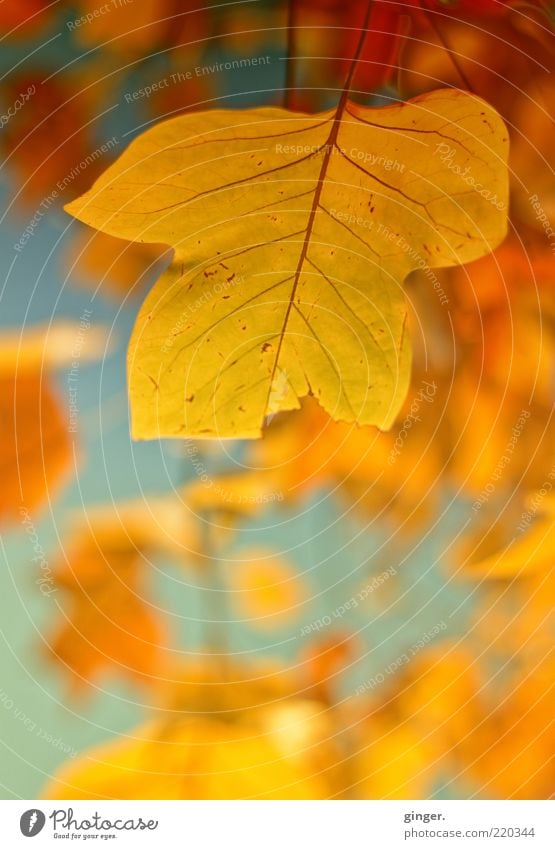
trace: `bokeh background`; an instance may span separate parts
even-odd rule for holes
[[[414,4],[383,4],[382,13],[401,15],[375,22],[379,65],[366,68],[354,97],[376,106],[447,84],[473,88],[500,109],[511,129],[514,216],[509,248],[492,263],[438,274],[450,301],[445,310],[417,274],[408,282],[409,297],[425,326],[418,340],[412,399],[426,378],[438,385],[432,421],[410,431],[402,457],[384,481],[378,470],[391,445],[329,429],[310,408],[289,424],[275,421],[277,460],[286,471],[274,502],[231,517],[217,515],[219,571],[215,588],[191,555],[162,550],[143,552],[148,569],[139,593],[151,613],[164,619],[173,664],[199,663],[216,619],[225,620],[225,650],[239,663],[260,662],[330,681],[338,704],[371,701],[353,715],[379,710],[379,732],[403,722],[408,734],[380,749],[379,759],[402,759],[373,791],[377,796],[438,797],[549,795],[555,788],[550,760],[552,739],[539,736],[552,722],[552,691],[548,682],[553,630],[551,606],[536,612],[532,599],[549,597],[549,584],[525,584],[520,571],[546,582],[533,557],[540,543],[491,580],[491,569],[472,568],[510,542],[534,492],[551,479],[550,434],[555,374],[553,370],[552,251],[545,227],[526,198],[538,192],[545,216],[555,222],[552,170],[547,161],[552,97],[550,11],[545,5],[491,4],[462,4],[460,16],[431,4],[431,17],[414,16]],[[81,542],[97,513],[125,527],[125,510],[160,503],[156,516],[169,519],[186,483],[202,484],[186,443],[130,440],[126,378],[126,348],[141,301],[166,261],[162,253],[101,242],[63,211],[134,138],[154,122],[188,109],[240,108],[283,103],[290,50],[305,58],[296,62],[288,106],[315,112],[336,102],[361,4],[341,12],[335,3],[299,3],[294,11],[297,36],[288,42],[286,3],[128,3],[75,27],[76,20],[102,6],[85,2],[44,4],[31,0],[1,5],[0,109],[7,118],[0,130],[2,203],[0,319],[6,362],[23,362],[27,354],[54,393],[68,456],[51,475],[45,464],[45,445],[29,449],[42,493],[30,500],[7,485],[3,506],[0,607],[0,780],[3,798],[35,798],[62,763],[78,760],[92,744],[134,739],[136,727],[150,715],[158,695],[116,661],[76,671],[57,641],[71,611],[71,592],[60,571],[66,558],[78,572]],[[258,465],[248,445],[198,446],[198,455],[211,477]],[[542,682],[502,717],[514,741],[498,752],[502,708],[514,698],[523,669],[542,669]],[[417,743],[451,714],[460,722],[436,742],[444,753],[429,772]],[[502,474],[492,479],[523,408],[533,415]],[[194,77],[135,98],[130,95],[187,70]],[[196,74],[195,69],[258,57],[266,62]],[[551,519],[542,537],[541,569],[551,569]],[[525,657],[514,642],[530,614]],[[429,729],[406,718],[429,708]],[[475,769],[468,765],[492,748],[492,762]],[[479,511],[471,507],[494,479],[495,484]],[[392,37],[397,31],[410,34],[402,52]],[[355,457],[365,461],[353,480],[348,468]],[[322,456],[305,455],[316,434]],[[538,520],[550,501],[547,494],[532,518]],[[14,114],[10,113],[23,92],[32,92]],[[43,593],[39,578],[56,574]],[[470,734],[471,752],[456,749]],[[512,764],[513,783],[502,771]],[[445,54],[451,42],[457,59]]]

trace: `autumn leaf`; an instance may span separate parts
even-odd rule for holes
[[[500,548],[498,555],[478,564],[476,574],[480,581],[482,600],[476,610],[474,631],[477,644],[486,645],[495,658],[504,660],[509,656],[517,679],[536,667],[538,663],[547,660],[552,664],[553,633],[555,626],[555,609],[553,603],[555,592],[554,545],[553,520],[539,519],[536,524],[526,531],[513,547],[504,550]]]
[[[152,686],[167,656],[166,625],[163,615],[147,597],[147,563],[144,557],[144,546],[150,542],[151,527],[147,524],[147,538],[135,527],[108,521],[78,528],[70,537],[67,549],[53,566],[53,579],[55,587],[63,590],[66,600],[62,605],[64,616],[48,639],[48,653],[64,670],[69,680],[71,691],[76,693],[107,672],[117,672],[121,677]]]
[[[46,0],[21,0],[17,4],[4,2],[0,5],[0,26],[8,38],[25,38],[46,27],[52,19],[52,4]]]
[[[192,512],[179,496],[172,492],[158,495],[152,494],[146,497],[106,504],[87,504],[85,517],[80,511],[70,517],[71,534],[77,537],[83,536],[87,530],[92,528],[96,537],[117,547],[125,540],[139,550],[151,552],[163,552],[186,559],[190,555],[197,555],[201,545],[201,534],[196,520]]]
[[[368,7],[366,0],[352,0],[347,9],[339,0],[323,3],[319,0],[297,0],[295,21],[297,28],[295,35],[296,53],[303,56],[310,56],[311,61],[308,65],[308,73],[314,70],[334,82],[344,78],[355,55]],[[357,89],[371,92],[383,85],[394,75],[402,42],[402,34],[407,28],[407,4],[400,10],[390,3],[374,2],[368,30],[356,75]],[[294,93],[292,100],[295,104],[302,91]]]
[[[0,491],[0,522],[12,522],[22,516],[21,510],[33,512],[54,495],[73,465],[72,438],[69,432],[69,413],[64,407],[62,396],[55,385],[51,371],[70,362],[79,329],[78,322],[60,322],[47,326],[37,325],[23,331],[5,330],[0,335],[0,472],[2,483]],[[101,327],[90,327],[82,355],[84,361],[105,350],[105,335]]]
[[[84,752],[77,761],[63,765],[43,791],[43,798],[120,798],[203,799],[315,799],[331,797],[338,791],[341,779],[341,753],[335,743],[333,725],[324,705],[313,699],[275,694],[269,685],[272,678],[262,676],[258,680],[255,672],[233,670],[233,680],[226,684],[212,677],[206,665],[197,687],[172,719],[156,718],[135,729],[127,738],[109,742]],[[217,709],[223,694],[222,709]]]
[[[98,14],[98,4],[93,0],[76,0],[75,5],[77,12],[75,19],[81,24],[70,27],[73,37],[78,45],[83,48],[89,48],[100,44],[109,50],[124,51],[128,56],[137,53],[141,54],[158,42],[168,26],[167,16],[171,13],[171,4],[164,0],[142,0],[131,12],[128,2],[114,3],[109,8],[110,14]]]
[[[19,514],[19,506],[32,511],[53,495],[60,481],[71,465],[71,442],[67,429],[67,423],[58,393],[48,380],[39,371],[35,372],[0,374],[0,469],[2,481],[0,500],[0,520],[14,520]]]
[[[202,545],[198,524],[188,507],[174,492],[110,504],[88,505],[84,516],[76,511],[71,513],[65,537],[68,541],[64,556],[60,554],[53,568],[54,586],[64,592],[66,603],[61,605],[66,615],[51,634],[49,655],[65,668],[73,692],[79,692],[89,682],[108,672],[113,672],[152,688],[158,685],[157,677],[172,661],[166,638],[166,625],[163,614],[150,599],[148,581],[150,558],[165,553],[181,564],[196,561]]]
[[[186,485],[183,495],[191,510],[195,512],[203,512],[217,516],[219,521],[226,517],[253,517],[271,503],[284,501],[284,494],[275,488],[275,482],[272,475],[267,475],[262,471],[240,473],[219,475],[202,480],[194,480]]]
[[[555,398],[552,364],[555,353],[555,298],[552,285],[554,262],[549,242],[541,243],[529,236],[525,249],[518,236],[513,235],[494,253],[464,268],[452,270],[452,285],[458,306],[453,315],[454,329],[466,363],[487,387],[494,387],[507,392],[526,407],[531,399],[550,410]]]
[[[527,8],[520,11],[505,9],[504,15],[482,16],[477,27],[460,20],[454,15],[450,18],[441,15],[441,22],[434,29],[428,27],[425,38],[406,39],[401,72],[402,89],[412,93],[434,88],[440,85],[461,85],[464,78],[475,92],[486,99],[506,118],[518,102],[528,81],[536,74],[549,81],[549,70],[553,68],[553,31],[547,16],[538,9],[535,13],[528,3]]]
[[[320,636],[312,637],[306,649],[301,652],[301,661],[299,667],[299,674],[309,692],[313,693],[326,704],[333,705],[338,688],[338,683],[346,669],[348,670],[360,651],[360,646],[352,635],[344,631],[335,631],[329,636]]]
[[[481,34],[482,26],[491,19],[496,23],[510,14],[509,4],[499,0],[456,0],[456,2],[408,0],[398,4],[389,0],[373,0],[367,33],[355,76],[357,91],[375,92],[407,66],[400,54],[406,45],[422,44],[429,48],[430,40],[438,30],[442,33],[451,18],[464,20],[475,25],[471,28]],[[297,55],[310,56],[309,72],[315,66],[332,85],[343,78],[356,52],[368,8],[368,0],[351,0],[347,6],[340,0],[295,0],[297,31],[295,39],[298,44]]]
[[[517,578],[527,578],[539,574],[546,574],[552,569],[555,558],[555,515],[542,516],[532,523],[527,519],[527,515],[534,515],[524,510],[522,520],[524,531],[516,535],[500,550],[471,567],[471,574],[491,579],[510,580]]]
[[[92,142],[92,119],[103,107],[106,89],[98,85],[92,85],[90,72],[76,72],[69,77],[51,76],[45,80],[43,74],[37,72],[18,75],[6,83],[5,96],[11,104],[20,98],[23,105],[3,128],[1,143],[3,155],[17,182],[14,197],[19,206],[38,207],[44,202],[45,211],[52,204],[60,204],[79,194],[101,171],[100,151]],[[108,155],[114,144],[113,139],[104,152]]]
[[[508,693],[504,693],[493,711],[490,705],[483,705],[481,721],[477,723],[474,730],[460,747],[463,762],[469,774],[473,776],[484,798],[517,799],[553,799],[553,761],[551,754],[555,747],[555,726],[553,722],[555,711],[555,691],[553,687],[553,666],[546,653],[540,666],[526,670]]]
[[[553,751],[554,737],[553,715],[554,709],[553,666],[546,652],[541,663],[521,671],[514,677],[496,676],[487,684],[492,671],[485,672],[476,660],[476,653],[458,645],[450,645],[441,649],[428,649],[407,668],[406,675],[398,676],[387,691],[387,700],[379,710],[374,709],[369,724],[384,728],[380,738],[402,736],[413,737],[413,745],[400,747],[395,756],[384,751],[381,758],[374,760],[376,775],[393,772],[397,762],[397,790],[405,783],[398,780],[406,758],[414,761],[409,767],[404,797],[428,797],[432,784],[437,785],[438,776],[450,773],[471,784],[479,798],[551,798],[553,790],[553,766],[546,752]],[[492,624],[485,619],[487,631],[480,646],[481,652],[492,638]],[[419,763],[414,756],[422,744],[429,752]],[[427,782],[410,790],[410,782],[421,782],[427,772]],[[369,746],[368,757],[380,753]]]
[[[555,176],[549,164],[551,160],[550,132],[555,104],[555,82],[552,69],[550,73],[538,75],[513,101],[511,105],[510,119],[517,126],[511,145],[511,166],[513,173],[518,175],[518,179],[513,179],[514,187],[515,209],[518,213],[519,219],[533,227],[544,237],[546,233],[546,221],[553,222],[555,215]],[[553,68],[553,39],[551,39],[549,57]],[[552,245],[552,237],[547,240]]]
[[[330,797],[336,788],[327,781],[326,773],[321,774],[316,745],[311,757],[302,754],[303,739],[299,739],[298,750],[291,755],[280,751],[281,735],[286,738],[288,726],[295,725],[299,736],[299,724],[308,725],[304,703],[300,702],[295,712],[280,721],[277,729],[261,724],[227,723],[219,719],[196,718],[174,722],[170,728],[159,722],[134,729],[132,739],[122,738],[86,751],[79,761],[67,763],[44,789],[43,798],[120,799],[321,799]],[[333,730],[329,726],[326,730],[331,737]],[[280,708],[273,712],[279,718]]]
[[[162,260],[167,249],[159,245],[144,245],[137,243],[130,243],[110,236],[99,231],[84,231],[78,233],[69,246],[66,256],[66,264],[70,267],[71,279],[85,280],[89,288],[99,289],[104,294],[123,301],[127,295],[134,296],[138,293],[144,294],[145,287],[153,268]]]
[[[70,365],[75,358],[71,350],[77,341],[81,342],[80,359],[85,362],[94,361],[107,353],[109,346],[107,345],[108,329],[103,325],[87,325],[86,339],[83,339],[83,326],[81,322],[68,320],[45,324],[32,325],[22,330],[3,330],[0,334],[0,374],[11,373],[12,371],[47,370]]]
[[[356,105],[343,96],[338,109],[316,115],[293,114],[274,108],[189,114],[158,125],[141,135],[84,196],[66,207],[73,216],[112,235],[137,241],[171,244],[176,259],[150,293],[139,314],[128,352],[133,436],[259,437],[267,414],[298,408],[300,399],[311,393],[334,419],[390,427],[406,395],[410,371],[410,346],[406,329],[406,308],[401,286],[408,273],[421,265],[448,266],[476,259],[497,245],[505,234],[507,131],[493,109],[474,96],[453,90],[435,92],[407,103],[378,110]]]
[[[307,596],[307,589],[303,579],[296,569],[285,559],[270,551],[255,548],[242,551],[227,567],[226,578],[231,604],[245,617],[247,625],[256,629],[267,630],[278,628],[290,620],[298,618],[302,610],[302,605]]]
[[[367,730],[367,736],[354,763],[354,771],[357,782],[356,789],[362,799],[397,799],[430,798],[434,782],[437,777],[437,763],[441,755],[437,741],[428,739],[409,724],[394,726],[374,718]]]
[[[137,55],[143,58],[153,51],[156,45],[169,42],[180,46],[184,44],[189,48],[189,59],[195,49],[200,53],[204,40],[210,36],[214,11],[193,0],[181,0],[176,4],[175,0],[144,0],[131,7],[132,0],[120,0],[109,5],[109,14],[99,14],[97,0],[77,0],[74,4],[78,13],[74,20],[83,19],[86,25],[78,24],[71,28],[72,37],[80,48],[92,48],[100,46],[105,50],[128,57]]]
[[[374,428],[333,421],[314,401],[303,401],[302,409],[273,420],[266,431],[264,439],[253,443],[248,455],[250,463],[259,469],[259,474],[268,475],[277,491],[283,493],[287,502],[296,501],[322,486],[331,487],[366,511],[381,513],[394,512],[401,527],[420,516],[424,493],[431,489],[430,482],[439,477],[442,465],[441,451],[432,438],[443,406],[436,383],[422,382],[414,385],[400,416],[390,432],[386,433]],[[425,508],[430,509],[433,500],[429,491]]]
[[[284,494],[277,489],[272,475],[257,471],[233,473],[211,476],[202,471],[200,478],[189,481],[183,488],[182,493],[183,501],[192,516],[196,516],[200,523],[204,524],[210,539],[210,547],[213,553],[224,551],[241,526],[248,520],[253,518],[272,505],[284,501]],[[201,453],[197,446],[188,445],[186,451],[194,456]],[[211,554],[207,559],[203,556],[197,559],[197,566],[205,567],[210,560]],[[202,445],[209,446],[210,442],[203,442]]]
[[[280,701],[304,691],[304,682],[296,673],[297,669],[285,668],[279,660],[265,658],[263,662],[258,658],[249,662],[239,661],[230,654],[225,657],[225,675],[219,657],[200,653],[195,661],[179,657],[168,675],[160,681],[158,693],[162,707],[173,712],[187,712],[221,714],[256,712],[260,705]]]

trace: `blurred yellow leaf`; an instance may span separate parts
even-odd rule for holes
[[[24,94],[29,98],[2,129],[2,152],[16,182],[14,189],[14,201],[20,206],[26,206],[44,214],[52,206],[60,205],[79,194],[102,170],[102,156],[113,154],[117,140],[113,138],[100,145],[91,131],[94,116],[105,107],[106,87],[90,79],[89,71],[73,68],[71,74],[51,74],[46,79],[44,71],[36,70],[11,77],[3,83],[5,101],[12,104]],[[35,20],[42,20],[46,16],[40,15]]]
[[[247,620],[247,624],[251,627],[263,629],[271,629],[299,616],[301,611],[301,606],[307,595],[303,580],[296,569],[288,562],[270,551],[259,549],[242,550],[232,563],[229,563],[226,572],[226,580],[230,593],[230,601]]]
[[[104,12],[99,12],[97,0],[75,0],[73,5],[77,13],[70,21],[69,28],[77,44],[85,48],[101,45],[105,48],[128,54],[144,52],[157,42],[168,27],[167,17],[171,15],[173,4],[164,0],[143,0],[139,3],[133,3],[133,0],[122,0],[103,7]]]
[[[110,504],[87,504],[85,511],[76,511],[71,515],[72,535],[77,538],[90,532],[95,538],[117,546],[126,540],[131,545],[142,551],[162,551],[185,558],[190,554],[196,555],[201,545],[201,536],[197,520],[185,502],[173,492],[159,495],[152,493],[139,499],[120,501]]]
[[[367,724],[366,731],[366,739],[361,740],[361,748],[354,762],[354,775],[357,782],[353,789],[359,798],[372,799],[426,799],[433,793],[434,779],[437,773],[437,761],[441,756],[437,746],[433,741],[423,739],[415,727],[408,724],[395,728],[376,720]]]
[[[255,671],[233,669],[228,684],[215,678],[207,664],[203,670],[190,670],[195,680],[185,692],[188,698],[180,705],[182,713],[171,718],[158,718],[133,730],[127,737],[90,749],[75,762],[65,764],[43,790],[43,798],[212,799],[318,799],[332,797],[341,786],[340,755],[333,738],[334,731],[329,712],[317,701],[288,694],[279,686],[274,692],[271,687],[272,676],[257,677]]]
[[[521,399],[521,404],[529,407],[530,399],[550,407],[555,399],[555,376],[552,363],[555,355],[555,298],[552,284],[555,267],[554,256],[549,244],[531,236],[525,246],[518,235],[513,234],[495,252],[463,268],[454,269],[451,273],[451,285],[457,302],[453,317],[457,339],[467,368],[471,368],[483,385],[483,391],[490,391],[492,387]]]
[[[438,650],[427,650],[408,667],[406,674],[394,677],[389,686],[373,694],[383,702],[373,710],[365,725],[367,737],[379,736],[377,744],[369,744],[365,757],[367,774],[373,757],[374,771],[368,778],[385,781],[391,798],[426,798],[446,775],[454,776],[480,798],[551,798],[553,794],[553,764],[551,756],[555,745],[553,665],[547,653],[533,668],[518,669],[515,675],[505,673],[488,681],[490,672],[480,667],[474,651],[452,645]],[[486,645],[493,629],[491,620],[481,636],[481,649]],[[511,621],[506,619],[507,633],[511,631]]]
[[[284,497],[283,493],[275,488],[275,483],[271,475],[266,475],[263,471],[251,472],[247,471],[239,474],[216,475],[212,478],[206,475],[206,480],[195,480],[184,487],[184,498],[193,511],[202,511],[219,514],[235,514],[247,516],[256,514],[269,504],[282,501]]]
[[[326,704],[333,704],[338,691],[337,684],[345,670],[358,654],[356,640],[347,632],[334,630],[332,636],[311,637],[307,648],[301,654],[301,663],[299,669],[299,676],[309,690],[313,692]]]
[[[71,440],[68,430],[68,421],[57,392],[38,368],[34,370],[24,370],[10,375],[0,373],[0,476],[2,483],[0,490],[0,521],[13,520],[23,511],[33,511],[53,496],[63,476],[70,468],[72,463]]]
[[[0,471],[2,482],[0,494],[0,521],[12,520],[40,507],[45,501],[51,499],[65,474],[70,470],[73,460],[69,408],[65,409],[61,396],[55,387],[48,371],[72,361],[75,346],[79,343],[79,354],[84,361],[98,357],[105,349],[105,332],[103,328],[89,327],[86,336],[78,322],[61,322],[48,326],[33,325],[30,329],[3,331],[0,335]]]
[[[527,577],[540,573],[545,573],[555,566],[555,516],[538,518],[531,526],[522,533],[516,534],[503,549],[490,556],[471,567],[472,573],[477,576],[495,579],[510,580],[519,577]]]
[[[555,749],[555,689],[553,685],[553,663],[544,662],[524,672],[498,695],[498,703],[493,708],[485,702],[482,706],[482,714],[469,735],[461,740],[459,751],[468,775],[473,776],[483,798],[518,799],[553,799],[554,779],[553,753]]]
[[[429,496],[430,485],[439,477],[443,464],[441,446],[435,443],[437,420],[443,409],[438,383],[416,381],[392,429],[386,433],[371,427],[360,427],[342,422],[334,422],[311,398],[304,401],[301,410],[277,418],[270,423],[262,440],[253,443],[249,451],[249,461],[272,480],[274,488],[288,499],[298,499],[320,486],[340,487],[342,492],[364,509],[393,512],[404,525],[421,516],[424,508],[431,509],[433,502]]]
[[[91,324],[90,319],[86,318],[80,322],[74,321],[58,321],[52,324],[36,325],[20,330],[3,330],[0,336],[0,376],[8,376],[17,371],[25,373],[29,370],[37,371],[71,365],[76,358],[75,350],[78,350],[78,361],[85,363],[99,359],[110,350],[107,343],[108,329],[104,326]]]
[[[320,776],[318,770],[303,762],[302,748],[297,756],[284,754],[280,751],[281,729],[266,730],[262,725],[228,724],[220,720],[199,718],[176,723],[165,729],[163,725],[149,725],[134,729],[131,740],[124,739],[92,749],[74,764],[69,762],[43,791],[43,798],[62,799],[228,799],[322,799],[331,795],[325,776]]]
[[[142,292],[152,270],[168,250],[163,246],[127,242],[98,231],[84,231],[78,233],[70,244],[65,263],[71,266],[72,280],[76,277],[85,279],[91,289],[93,283],[95,288],[100,287],[100,292],[123,299],[127,294],[136,295]]]
[[[16,3],[3,2],[0,7],[0,26],[5,33],[13,38],[27,38],[31,34],[46,27],[52,20],[52,4],[47,0],[20,0]]]
[[[92,528],[83,528],[70,539],[67,549],[53,569],[53,585],[64,590],[68,602],[62,605],[64,618],[48,641],[50,653],[62,665],[69,677],[72,691],[78,692],[107,671],[116,672],[119,676],[152,686],[165,659],[166,631],[163,615],[148,597],[146,564],[141,550],[122,527],[118,534],[110,523],[106,528],[99,524]]]

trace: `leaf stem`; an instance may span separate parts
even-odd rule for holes
[[[293,285],[285,313],[269,380],[264,410],[268,411],[269,400],[276,375],[281,353],[282,345],[302,270],[307,254],[311,236],[331,156],[332,150],[336,145],[342,118],[348,101],[348,97],[358,62],[362,53],[366,38],[371,15],[375,4],[375,0],[369,0],[364,20],[362,25],[360,38],[349,69],[339,102],[337,106],[330,132],[325,145],[325,151],[317,181],[312,205],[306,227],[304,240],[295,272],[293,276]]]
[[[464,84],[468,91],[473,92],[473,88],[470,82],[446,36],[442,32],[434,18],[434,12],[428,8],[426,0],[420,0],[420,5],[424,12],[432,28],[436,34],[444,49],[447,53],[451,62]]]
[[[297,17],[296,0],[288,0],[287,19],[287,54],[285,84],[284,95],[284,107],[290,109],[292,96],[295,85],[295,69],[294,64],[297,51],[297,35],[296,31],[297,23]]]
[[[368,6],[366,10],[365,17],[361,27],[361,31],[356,50],[349,69],[338,106],[338,114],[340,115],[343,109],[351,89],[354,77],[365,43],[368,33],[368,29],[372,14],[375,4],[375,0],[369,0]]]
[[[226,628],[227,616],[226,593],[222,580],[220,565],[220,559],[212,540],[212,522],[217,520],[217,516],[210,510],[205,510],[201,515],[203,554],[208,561],[204,570],[207,580],[201,591],[206,594],[208,614],[211,618],[206,617],[206,641],[207,651],[220,672],[223,681],[228,679],[229,663],[229,651]]]

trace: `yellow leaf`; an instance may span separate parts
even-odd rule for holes
[[[85,515],[81,509],[72,515],[73,535],[77,537],[85,535],[88,531],[92,531],[96,539],[100,539],[104,542],[119,545],[124,540],[138,549],[150,551],[162,551],[185,558],[197,555],[201,544],[201,536],[196,518],[182,500],[172,492],[113,503],[87,505]]]
[[[497,245],[506,233],[507,132],[498,114],[479,98],[454,90],[434,92],[407,103],[378,110],[341,99],[338,109],[311,116],[275,108],[192,113],[157,125],[139,137],[86,194],[65,208],[78,219],[116,237],[143,242],[171,244],[176,259],[147,297],[136,323],[128,354],[133,437],[259,437],[266,415],[299,407],[299,399],[311,393],[334,418],[389,429],[406,395],[411,365],[402,282],[410,271],[423,266],[449,266],[476,259]]]
[[[293,566],[273,553],[262,549],[250,549],[241,552],[240,560],[229,564],[226,574],[231,593],[231,601],[247,618],[248,626],[264,629],[277,627],[288,619],[298,617],[301,612],[301,606],[307,595],[303,580]]]
[[[555,516],[550,516],[545,518],[541,518],[522,534],[516,536],[501,550],[472,567],[472,573],[480,577],[486,577],[496,579],[512,579],[516,577],[528,577],[541,573],[547,573],[553,566],[555,558]]]
[[[171,708],[171,719],[165,714],[134,729],[130,735],[87,750],[73,763],[65,763],[43,790],[43,798],[86,798],[235,799],[248,798],[271,799],[320,799],[336,795],[341,786],[343,756],[335,741],[333,719],[325,705],[315,699],[287,694],[281,683],[253,668],[241,670],[232,663],[229,671],[233,679],[226,683],[214,677],[209,665],[189,671],[197,683],[187,688],[185,701]]]
[[[361,507],[375,511],[393,510],[404,524],[423,515],[432,505],[431,492],[423,505],[422,493],[429,490],[429,481],[439,476],[443,461],[433,438],[437,425],[437,411],[442,409],[441,401],[435,401],[438,385],[434,383],[415,384],[404,405],[405,413],[387,434],[374,428],[334,422],[312,401],[303,402],[302,409],[282,416],[269,425],[262,440],[253,443],[248,456],[249,462],[259,468],[259,474],[270,475],[277,492],[283,493],[286,500],[297,499],[321,485],[338,487]]]
[[[6,330],[0,336],[0,374],[11,374],[15,371],[42,370],[46,368],[54,368],[71,365],[77,356],[74,351],[78,350],[78,358],[83,363],[96,360],[109,353],[108,336],[108,328],[100,325],[91,325],[89,318],[79,321],[60,321],[50,325],[35,325],[28,329]]]
[[[13,522],[18,517],[23,524],[28,520],[27,513],[36,509],[52,497],[59,484],[72,467],[72,447],[67,425],[67,416],[56,391],[38,367],[34,370],[28,369],[9,375],[0,370],[0,472],[2,484],[0,491],[0,522]]]
[[[86,685],[109,671],[149,686],[156,682],[166,656],[166,629],[163,614],[148,598],[147,587],[148,567],[140,546],[124,526],[103,522],[91,527],[83,527],[71,536],[63,555],[53,567],[53,582],[56,587],[64,590],[65,601],[61,605],[64,613],[48,642],[48,653],[60,663],[68,676],[73,692],[79,692]]]
[[[433,741],[422,737],[412,725],[388,728],[375,722],[369,724],[367,731],[367,739],[354,760],[354,770],[357,781],[357,788],[361,798],[370,799],[408,799],[429,798],[433,785],[438,755],[438,748]]]
[[[206,476],[206,480],[195,480],[187,484],[184,490],[184,499],[193,511],[202,511],[224,515],[253,516],[272,503],[284,501],[284,494],[275,488],[273,476],[260,471],[236,474],[218,475],[213,478]]]
[[[103,294],[122,301],[129,295],[134,296],[139,293],[144,294],[145,285],[153,269],[163,258],[166,249],[162,246],[131,243],[114,238],[99,231],[79,231],[70,245],[67,253],[66,262],[70,267],[72,279],[76,279],[79,286],[84,282],[87,287],[99,289]]]
[[[106,334],[104,328],[87,326],[86,334],[81,322],[58,322],[51,325],[36,325],[26,329],[2,331],[0,338],[0,472],[2,483],[0,494],[0,521],[12,522],[17,517],[25,523],[28,510],[32,512],[52,498],[55,491],[72,466],[72,440],[69,429],[70,417],[49,374],[48,370],[73,362],[76,346],[83,361],[97,357],[106,350]]]
[[[122,52],[127,56],[149,50],[162,37],[167,26],[167,16],[171,13],[170,3],[166,9],[164,0],[144,0],[132,5],[132,0],[121,0],[100,7],[109,13],[99,12],[99,4],[94,0],[78,0],[74,5],[78,12],[68,25],[73,37],[78,45],[83,48],[91,48],[101,44],[104,49]]]

